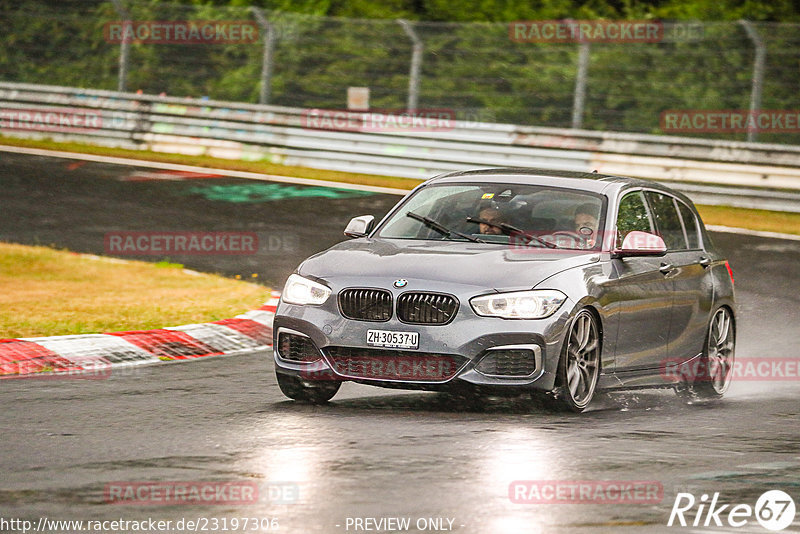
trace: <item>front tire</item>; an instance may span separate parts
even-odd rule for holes
[[[588,406],[593,398],[599,375],[601,347],[598,321],[592,312],[584,308],[574,318],[570,326],[559,363],[556,378],[556,395],[555,399],[559,407],[577,413],[583,412]]]
[[[310,385],[306,382],[297,377],[281,373],[276,373],[276,377],[278,385],[283,394],[289,398],[297,401],[308,402],[314,404],[322,404],[330,400],[338,391],[341,385],[341,381],[318,381],[314,385]]]
[[[701,400],[713,400],[720,399],[730,386],[734,361],[735,343],[735,322],[732,314],[728,308],[721,308],[716,311],[709,324],[704,350],[693,376],[687,378],[682,388],[677,390],[679,394],[688,401]]]

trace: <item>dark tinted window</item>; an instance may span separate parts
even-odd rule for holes
[[[641,192],[634,192],[626,195],[621,199],[617,219],[617,246],[621,247],[624,238],[630,231],[637,231],[652,232],[651,222]]]
[[[685,228],[688,240],[688,248],[693,249],[700,248],[697,222],[693,212],[685,204],[678,202],[679,209]]]
[[[472,236],[492,245],[505,244],[519,246],[543,247],[542,241],[554,244],[560,248],[588,249],[599,248],[601,243],[597,236],[605,233],[602,225],[605,213],[604,197],[590,192],[557,188],[545,185],[486,183],[442,183],[420,188],[379,228],[379,235],[384,238],[434,240],[465,240]],[[429,217],[453,232],[448,236],[408,213]],[[520,234],[530,234],[538,239],[526,238]]]
[[[687,248],[680,217],[672,197],[664,194],[648,191],[646,194],[652,210],[655,221],[656,229],[658,233],[664,240],[669,250],[679,250]]]

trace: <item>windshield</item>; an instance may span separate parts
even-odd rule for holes
[[[593,193],[542,186],[511,184],[444,184],[423,187],[403,203],[382,226],[377,234],[381,237],[399,239],[473,241],[477,243],[572,249],[590,249],[599,248],[605,209],[604,197]]]

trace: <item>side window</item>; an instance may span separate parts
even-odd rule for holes
[[[688,241],[688,249],[695,249],[700,248],[700,244],[697,221],[693,212],[686,205],[681,202],[678,202],[679,209],[685,228]]]
[[[655,221],[657,231],[664,240],[669,250],[682,250],[687,248],[686,240],[683,232],[683,228],[679,214],[672,197],[668,195],[651,191],[647,191],[646,195],[652,209]]]
[[[617,247],[621,247],[623,239],[629,232],[634,231],[653,232],[652,228],[650,218],[641,192],[636,191],[625,195],[620,201],[617,219]]]

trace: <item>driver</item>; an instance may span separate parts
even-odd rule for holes
[[[499,209],[495,207],[486,207],[479,211],[479,219],[486,221],[490,223],[499,224],[508,223],[507,219]],[[479,230],[480,234],[489,235],[502,235],[503,233],[500,227],[487,224],[483,223],[479,223]]]

